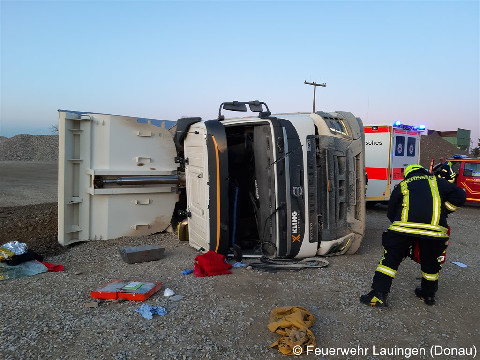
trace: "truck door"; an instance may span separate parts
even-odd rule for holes
[[[467,197],[467,202],[473,202],[480,203],[480,161],[471,160],[463,162],[463,169],[461,169],[460,175],[456,183],[461,187],[465,189]]]
[[[152,120],[130,117],[59,110],[59,165],[58,198],[58,240],[60,244],[65,245],[80,241],[113,239],[118,237],[143,235],[163,231],[169,226],[175,205],[178,200],[175,183],[177,177],[175,160],[176,152],[172,135],[167,128],[176,122]]]
[[[193,124],[189,129],[184,143],[186,168],[185,169],[186,178],[187,204],[189,231],[189,244],[198,249],[211,250],[227,255],[229,247],[229,213],[228,152],[224,127],[221,122],[214,120]]]
[[[403,175],[404,169],[408,166],[407,155],[406,149],[407,143],[406,131],[401,130],[393,129],[392,138],[391,164],[390,175],[391,182],[390,183],[390,194],[395,185],[399,183],[403,180]]]
[[[404,169],[410,165],[419,163],[419,155],[420,157],[419,144],[420,136],[418,132],[398,129],[393,129],[392,140],[393,145],[391,155],[392,155],[391,168],[391,175],[390,194],[393,189],[393,187],[402,181],[404,177]]]

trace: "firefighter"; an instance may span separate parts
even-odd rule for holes
[[[372,291],[360,297],[361,302],[372,306],[381,307],[388,307],[387,298],[393,280],[400,264],[409,254],[414,242],[419,240],[421,270],[421,286],[415,289],[416,296],[422,299],[428,305],[435,305],[435,294],[438,288],[438,279],[441,266],[441,256],[447,246],[448,237],[447,232],[447,215],[463,205],[466,199],[466,194],[461,188],[443,179],[430,175],[426,169],[419,165],[410,165],[405,169],[403,181],[393,189],[388,205],[387,216],[392,223],[382,236],[382,243],[384,251],[374,275],[372,285]]]
[[[450,161],[446,161],[435,173],[436,176],[444,179],[451,183],[455,183],[456,178],[456,174],[452,167],[452,163]]]

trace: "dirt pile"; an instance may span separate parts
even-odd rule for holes
[[[57,243],[57,203],[44,204],[10,207],[0,207],[0,240],[1,244],[12,241],[18,241],[27,244],[28,248],[43,256],[52,256],[57,255],[67,250]]]
[[[430,166],[431,159],[433,158],[436,165],[440,160],[441,157],[446,158],[450,157],[455,154],[468,155],[468,153],[459,149],[454,145],[445,140],[437,133],[433,133],[430,135],[425,135],[421,137],[420,148],[420,165],[421,165],[427,168]]]
[[[22,135],[17,135],[10,138],[0,137],[0,161],[51,161],[58,160],[58,135],[32,135],[20,134]]]

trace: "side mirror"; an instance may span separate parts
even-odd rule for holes
[[[259,113],[259,118],[268,118],[271,114],[266,103],[262,102],[258,100],[246,102],[233,101],[231,102],[225,102],[220,105],[219,112],[217,120],[221,121],[226,118],[221,114],[222,109],[232,111],[247,112],[247,104],[251,112],[255,112]],[[267,111],[263,111],[263,106],[265,106],[266,110]]]
[[[247,108],[245,103],[241,102],[234,101],[232,102],[227,102],[223,103],[223,109],[226,110],[232,111],[247,112]]]

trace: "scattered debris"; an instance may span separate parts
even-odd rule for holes
[[[225,262],[225,256],[210,250],[202,255],[198,255],[195,257],[194,270],[194,275],[198,277],[212,276],[219,275],[227,274],[231,274],[231,271],[232,265]]]
[[[241,262],[237,262],[233,264],[232,267],[235,268],[240,268],[247,267],[247,265]]]
[[[162,258],[166,249],[157,245],[144,245],[142,246],[137,246],[133,247],[121,248],[119,251],[122,258],[125,262],[131,264],[158,260]]]
[[[164,292],[164,296],[167,297],[169,297],[175,295],[175,293],[170,288],[166,288]]]
[[[64,266],[59,264],[53,264],[46,262],[40,262],[47,267],[47,271],[50,272],[57,272],[64,271]]]
[[[289,306],[285,307],[278,307],[273,309],[270,315],[270,320],[268,327],[271,332],[275,332],[281,335],[281,337],[269,347],[277,347],[282,354],[289,355],[299,355],[306,351],[308,346],[315,349],[316,343],[315,337],[309,328],[313,325],[315,319],[314,315],[302,307]]]
[[[462,268],[466,268],[467,266],[467,265],[457,261],[452,261],[452,263]]]
[[[180,300],[184,298],[184,296],[180,295],[175,295],[168,298],[169,301],[173,301],[175,302]]]
[[[145,304],[144,304],[139,308],[134,310],[140,314],[146,319],[152,320],[154,314],[155,315],[165,316],[167,313],[166,309],[162,307],[152,306]]]
[[[122,298],[127,300],[140,301],[144,301],[161,289],[162,283],[130,281],[118,280],[114,280],[91,292],[91,297],[95,299],[113,300]]]
[[[194,272],[194,270],[192,269],[187,269],[181,272],[183,273],[180,274],[184,275],[188,275]]]
[[[36,275],[42,273],[47,272],[47,267],[40,262],[36,260],[31,260],[33,261],[28,261],[18,265],[12,266],[0,262],[0,280],[14,279],[24,277]]]
[[[10,259],[14,256],[16,255],[20,255],[26,252],[27,250],[27,246],[25,243],[21,243],[17,241],[13,241],[3,244],[0,248],[0,260],[6,260]]]
[[[84,307],[91,308],[98,308],[99,304],[99,302],[95,301],[90,301],[92,302],[88,302],[84,304]]]
[[[10,259],[6,259],[5,262],[8,265],[15,266],[28,261],[37,260],[41,262],[43,261],[43,256],[40,255],[36,253],[32,250],[31,249],[27,249],[26,251],[18,255],[17,254],[13,255]],[[0,255],[2,251],[3,250],[0,250]]]
[[[260,270],[268,272],[275,272],[279,270],[299,270],[309,268],[323,268],[328,266],[329,262],[326,260],[318,257],[312,258],[306,258],[299,261],[292,260],[276,259],[270,259],[266,257],[261,257],[260,262],[250,263],[250,265],[253,269]]]

